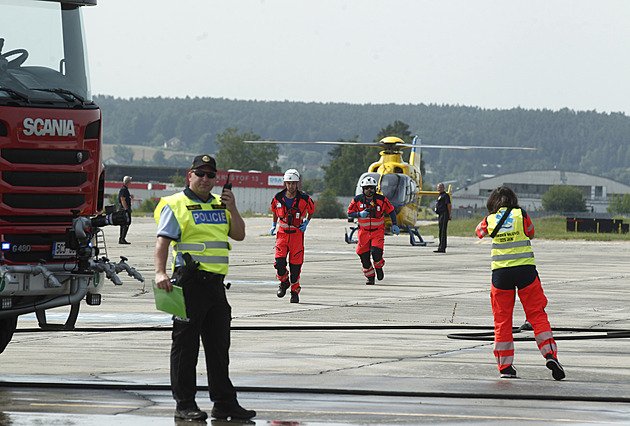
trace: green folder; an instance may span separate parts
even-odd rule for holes
[[[157,288],[153,282],[154,295],[156,307],[158,310],[183,318],[187,318],[186,310],[182,287],[173,285],[173,290],[168,294],[166,290]]]

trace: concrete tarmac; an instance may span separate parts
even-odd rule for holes
[[[519,379],[500,379],[492,352],[492,316],[489,297],[490,267],[490,241],[471,238],[450,237],[446,255],[432,252],[438,244],[429,235],[427,247],[411,247],[408,235],[386,236],[384,280],[367,287],[354,246],[344,243],[345,220],[312,220],[306,231],[306,251],[299,305],[276,297],[277,284],[273,263],[275,238],[268,234],[271,218],[246,218],[247,236],[244,242],[232,242],[228,296],[233,312],[231,375],[243,406],[257,410],[256,424],[490,424],[630,424],[630,339],[629,242],[532,241],[539,272],[549,304],[546,310],[558,341],[560,361],[566,369],[567,379],[554,381],[529,331],[518,332],[515,357]],[[76,331],[39,332],[34,314],[20,317],[17,333],[1,357],[0,424],[113,424],[173,424],[174,403],[169,391],[170,316],[155,310],[152,288],[155,224],[151,218],[134,218],[128,236],[129,246],[118,245],[118,227],[104,227],[108,257],[113,261],[122,255],[146,277],[145,286],[122,273],[123,287],[106,282],[101,307],[82,304]],[[67,307],[48,311],[49,322],[65,322]],[[196,398],[201,408],[212,409],[206,390],[200,389]],[[513,326],[519,327],[526,318],[517,301]],[[207,384],[205,365],[199,362],[198,386]],[[448,338],[457,333],[462,339]]]

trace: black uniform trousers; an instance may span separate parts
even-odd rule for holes
[[[120,241],[125,241],[131,222],[131,210],[128,210],[129,214],[129,223],[125,225],[120,225],[119,240]]]
[[[438,251],[445,251],[447,246],[447,230],[449,219],[449,215],[448,211],[439,214],[439,244]]]
[[[171,383],[173,396],[177,403],[177,409],[196,408],[195,398],[196,390],[196,367],[198,359],[201,338],[205,353],[210,399],[216,404],[228,406],[236,402],[236,391],[229,377],[229,360],[231,307],[227,300],[223,282],[224,276],[203,271],[197,271],[191,278],[178,284],[182,285],[186,304],[187,319],[175,317],[173,323],[171,357]]]

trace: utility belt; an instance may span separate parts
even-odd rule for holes
[[[182,256],[186,265],[179,266],[175,268],[171,281],[176,281],[178,285],[183,286],[189,283],[191,284],[200,282],[203,283],[216,283],[222,285],[225,275],[199,269],[199,263],[194,261],[189,253],[184,253]]]
[[[174,272],[172,278],[179,282],[184,281],[184,282],[193,281],[202,281],[206,282],[222,284],[224,280],[225,276],[222,274],[201,270],[190,271],[186,271],[186,267],[176,267]]]

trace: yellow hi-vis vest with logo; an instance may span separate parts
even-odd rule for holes
[[[512,209],[499,231],[493,239],[491,255],[492,255],[492,270],[502,268],[526,265],[535,265],[535,261],[530,239],[525,233],[522,209]],[[498,212],[487,217],[488,229],[488,233],[491,235],[499,221],[508,208],[503,207]]]
[[[179,224],[181,232],[180,241],[172,241],[173,251],[173,259],[179,253],[189,253],[194,261],[199,262],[199,269],[223,275],[227,275],[228,270],[230,245],[228,241],[228,234],[230,229],[231,213],[220,203],[218,195],[212,194],[213,198],[210,203],[201,203],[190,199],[183,192],[162,198],[155,210],[155,219],[159,224],[159,217],[165,203],[170,206]]]

